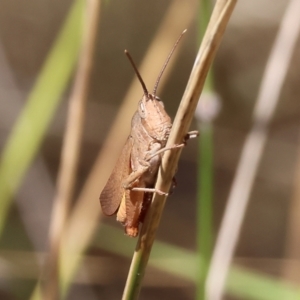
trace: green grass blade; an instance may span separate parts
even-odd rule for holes
[[[200,133],[199,146],[200,150],[198,172],[198,193],[197,216],[197,246],[198,256],[203,258],[203,264],[199,265],[199,276],[197,284],[197,299],[204,299],[205,285],[205,279],[207,274],[211,256],[213,238],[212,227],[212,204],[213,182],[213,128],[212,124],[209,123],[200,125]]]
[[[226,289],[227,293],[239,299],[260,300],[300,300],[300,290],[299,288],[285,282],[257,272],[248,270],[244,268],[233,266],[230,271],[227,281]],[[193,252],[161,242],[155,241],[149,262],[149,264],[161,270],[182,278],[188,280],[198,283],[198,267],[202,262],[197,253]],[[130,239],[123,234],[122,229],[109,226],[102,223],[95,244],[105,250],[127,258],[131,258],[132,252],[135,246],[135,240]]]
[[[205,283],[211,256],[213,237],[212,223],[213,215],[212,203],[213,199],[213,124],[211,118],[204,121],[199,116],[198,121],[200,132],[199,142],[198,146],[199,150],[198,164],[198,168],[197,215],[197,247],[198,259],[202,258],[202,264],[198,264],[198,278],[196,282],[196,299],[201,300],[205,298]],[[199,42],[201,42],[204,36],[210,17],[212,11],[211,2],[210,0],[200,0],[200,8],[198,20],[198,30]],[[210,69],[206,79],[202,95],[200,99],[198,109],[205,106],[203,104],[204,101],[209,102],[211,98],[206,96],[214,94],[214,82],[212,69]],[[211,103],[205,103],[209,105]]]
[[[29,96],[26,104],[16,123],[13,128],[4,148],[2,152],[0,163],[0,236],[2,233],[13,196],[17,191],[28,168],[37,153],[46,131],[58,105],[62,94],[65,90],[68,83],[77,60],[82,28],[82,15],[84,4],[84,0],[76,0],[58,37],[50,51],[38,78]]]

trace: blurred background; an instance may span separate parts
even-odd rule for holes
[[[84,125],[79,163],[71,212],[75,212],[78,201],[82,200],[84,210],[75,220],[73,243],[82,241],[84,254],[72,276],[72,283],[68,288],[66,299],[121,299],[136,240],[125,237],[122,227],[113,218],[101,217],[98,197],[118,157],[112,157],[112,166],[101,165],[94,173],[96,162],[129,87],[136,76],[122,51],[128,49],[139,67],[145,54],[159,32],[165,32],[164,45],[152,54],[153,68],[141,74],[149,90],[152,90],[154,82],[149,76],[156,77],[173,44],[183,29],[188,28],[158,91],[168,113],[173,120],[188,79],[200,44],[198,25],[200,10],[198,0],[137,1],[119,1],[102,1]],[[247,272],[258,272],[262,282],[272,280],[275,286],[282,284],[292,293],[300,281],[299,200],[297,196],[297,172],[299,180],[299,141],[300,109],[299,102],[300,88],[299,82],[300,54],[297,42],[275,113],[269,129],[267,142],[255,181],[232,264],[244,267]],[[239,0],[229,23],[213,67],[215,88],[220,98],[220,111],[214,123],[213,136],[213,240],[217,235],[245,138],[252,125],[252,113],[265,67],[281,20],[288,4],[288,0]],[[25,171],[11,193],[0,200],[2,221],[0,245],[0,299],[30,299],[35,288],[49,243],[48,235],[70,97],[75,70],[73,66],[55,105],[49,115],[49,121],[26,167],[20,166]],[[36,90],[36,85],[43,80],[41,73],[76,1],[1,0],[0,5],[0,141],[3,154],[20,116]],[[171,268],[197,250],[197,212],[199,140],[191,140],[183,150],[176,177],[178,184],[172,195],[168,198],[157,236],[158,245],[185,252],[166,262]],[[163,267],[151,265],[151,256],[141,294],[141,299],[195,299],[196,281]],[[118,145],[109,149],[118,154],[129,133],[131,117],[142,94],[142,88],[137,85],[136,96],[123,119],[122,132],[116,137]],[[249,294],[236,293],[234,287],[223,299],[276,299],[253,297]],[[22,143],[17,147],[16,158],[28,152],[26,139],[32,137],[30,131],[24,131]],[[65,62],[59,60],[51,64],[54,77],[59,77]],[[52,82],[48,83],[41,95],[51,95]],[[71,57],[72,49],[61,48],[67,57]],[[88,184],[91,188],[88,198],[83,192]],[[199,129],[196,119],[190,129]],[[37,114],[42,117],[47,111],[39,110]],[[262,295],[269,295],[262,287]]]

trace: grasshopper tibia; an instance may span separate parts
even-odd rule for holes
[[[152,193],[156,193],[160,195],[166,196],[170,195],[169,194],[162,191],[158,190],[154,188],[143,188],[135,187],[130,190],[137,191],[148,192]]]

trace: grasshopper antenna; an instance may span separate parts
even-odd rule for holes
[[[154,97],[156,94],[157,89],[161,78],[169,62],[170,58],[171,58],[173,53],[180,41],[183,35],[186,33],[187,29],[185,29],[181,34],[175,43],[173,47],[164,64],[160,72],[154,87],[153,92]]]
[[[131,56],[127,50],[124,50],[125,55],[127,56],[137,76],[142,86],[144,93],[145,96],[148,96],[149,94],[149,93],[143,80],[133,60]]]

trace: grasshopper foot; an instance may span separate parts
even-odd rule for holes
[[[187,140],[198,137],[199,136],[199,132],[196,130],[192,131],[189,132],[185,135],[183,143],[186,144]]]

